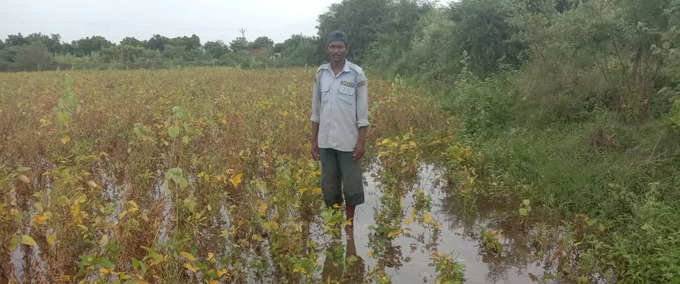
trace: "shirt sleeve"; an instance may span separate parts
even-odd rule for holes
[[[312,103],[312,112],[310,120],[313,122],[318,123],[320,122],[320,96],[319,81],[318,74],[319,73],[315,74],[315,80],[313,88]]]
[[[357,117],[357,128],[365,127],[369,126],[368,115],[368,98],[367,79],[364,73],[360,73],[357,77],[357,111],[356,109]]]

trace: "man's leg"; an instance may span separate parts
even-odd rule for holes
[[[344,197],[346,205],[346,218],[350,223],[347,229],[348,232],[352,231],[356,205],[364,203],[364,195],[362,175],[359,161],[353,161],[353,152],[338,152],[338,159],[341,170]]]
[[[321,180],[321,184],[322,192],[325,204],[330,207],[335,204],[342,205],[341,179],[341,175],[337,157],[337,151],[333,149],[321,148],[320,151],[320,158],[322,167]]]

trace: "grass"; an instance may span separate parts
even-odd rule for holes
[[[459,81],[453,89],[443,91],[439,101],[455,116],[461,114],[463,126],[455,131],[482,157],[477,160],[449,158],[452,179],[458,181],[459,195],[469,203],[479,199],[495,201],[514,200],[530,200],[531,206],[559,217],[561,225],[557,225],[552,231],[561,231],[560,227],[566,224],[567,232],[562,236],[556,249],[561,255],[570,255],[553,263],[555,277],[571,281],[675,282],[679,280],[678,227],[674,225],[680,214],[669,209],[678,206],[680,183],[678,179],[680,160],[679,133],[673,123],[674,112],[631,121],[625,110],[610,110],[600,107],[576,107],[575,111],[562,108],[580,103],[580,98],[547,93],[528,96],[526,92],[541,92],[534,90],[528,91],[521,88],[530,74],[514,71],[485,80],[475,79]],[[544,96],[541,101],[532,99],[539,95]]]

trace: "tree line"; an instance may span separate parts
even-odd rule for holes
[[[304,65],[312,62],[307,55],[307,51],[315,52],[317,41],[314,37],[295,35],[283,42],[276,44],[269,37],[261,36],[250,42],[243,36],[234,39],[228,43],[220,40],[201,43],[199,36],[195,35],[170,38],[157,34],[146,40],[141,40],[134,37],[125,37],[118,43],[112,42],[101,36],[93,36],[63,43],[59,34],[46,35],[39,33],[33,33],[25,36],[19,33],[8,35],[4,41],[0,39],[0,71],[33,71],[63,69],[111,69],[164,68],[180,66],[229,66],[247,68],[266,66]],[[286,55],[285,59],[281,57],[283,51]]]
[[[339,29],[347,31],[351,44],[349,59],[380,70],[384,75],[414,75],[437,80],[451,80],[465,70],[484,77],[509,68],[516,68],[534,57],[571,52],[581,53],[588,52],[590,57],[611,58],[632,57],[634,65],[651,62],[644,59],[666,57],[676,48],[677,36],[677,0],[651,0],[647,1],[625,0],[462,0],[443,6],[428,0],[345,0],[331,6],[329,10],[318,16],[317,36],[294,35],[277,45],[265,35],[249,42],[243,35],[227,43],[220,40],[202,43],[197,35],[170,38],[157,34],[146,40],[127,37],[116,44],[101,36],[92,36],[66,43],[57,34],[47,35],[36,33],[25,36],[19,33],[0,41],[0,71],[43,70],[59,68],[157,68],[172,66],[214,65],[247,67],[317,65],[325,60],[324,39],[329,31]]]

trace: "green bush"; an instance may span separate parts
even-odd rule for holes
[[[458,81],[441,99],[445,109],[462,119],[465,130],[467,134],[486,136],[494,134],[510,125],[514,119],[513,112],[517,104],[521,103],[518,99],[518,95],[517,91],[511,83],[502,77],[492,77],[484,80],[471,77],[469,79]]]

